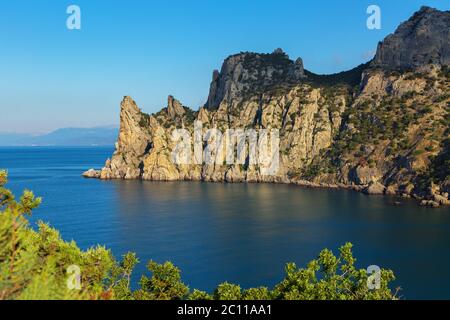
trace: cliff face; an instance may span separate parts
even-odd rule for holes
[[[373,64],[375,66],[394,69],[408,69],[432,63],[446,65],[450,64],[450,11],[443,12],[427,7],[422,7],[419,11],[414,14],[408,21],[400,25],[396,31],[379,44],[378,49]]]
[[[299,57],[294,63],[281,49],[277,49],[271,54],[260,54],[248,52],[230,56],[224,62],[220,73],[216,70],[214,71],[208,100],[205,107],[209,109],[215,109],[219,107],[222,102],[230,103],[237,98],[258,93],[262,93],[271,87],[285,83],[296,83],[304,77],[303,61]]]
[[[426,9],[422,9],[396,31],[395,37],[407,37],[420,32],[430,33],[426,38],[434,37],[434,42],[441,43],[439,59],[430,64],[428,57],[408,39],[395,46],[396,52],[406,50],[414,63],[414,70],[393,71],[399,64],[387,53],[393,41],[391,36],[386,39],[371,66],[332,76],[319,76],[306,72],[300,59],[293,63],[280,49],[271,54],[243,53],[226,58],[220,73],[214,72],[208,103],[197,111],[192,111],[170,96],[167,107],[152,116],[142,113],[131,98],[125,97],[121,105],[121,126],[115,153],[100,172],[91,171],[86,175],[106,179],[193,180],[224,182],[275,182],[328,187],[345,187],[376,194],[387,193],[422,199],[424,205],[448,204],[448,194],[450,186],[449,169],[449,130],[450,78],[447,58],[448,14]],[[217,128],[224,132],[228,129],[278,129],[280,139],[279,168],[275,174],[264,175],[260,166],[250,163],[230,165],[221,160],[211,164],[177,164],[171,159],[176,143],[172,139],[173,130],[183,128],[193,137],[195,119],[202,122],[204,132],[210,128]],[[438,27],[432,26],[437,18],[438,24],[447,23],[447,33],[434,32]],[[345,79],[361,78],[359,89]],[[201,147],[204,151],[210,146],[206,140]],[[420,61],[416,58],[424,54],[427,58]],[[213,154],[218,160],[220,154]]]
[[[306,85],[295,86],[284,91],[251,96],[244,100],[238,99],[222,105],[219,109],[212,111],[202,107],[198,113],[188,110],[172,119],[169,107],[157,114],[149,116],[142,114],[130,98],[125,96],[121,110],[121,129],[115,153],[102,171],[101,177],[105,179],[116,178],[130,179],[139,178],[151,180],[195,180],[214,181],[289,182],[288,174],[306,166],[324,149],[329,147],[340,128],[341,116],[349,102],[350,96],[344,88],[342,92],[325,96],[324,90]],[[184,127],[193,134],[193,119],[202,121],[204,131],[209,128],[217,128],[224,132],[228,129],[239,128],[279,128],[281,141],[281,165],[278,174],[273,176],[262,176],[256,167],[229,166],[221,165],[176,165],[171,158],[175,144],[172,140],[172,131]],[[260,119],[258,116],[262,109]],[[170,103],[173,98],[168,98]]]
[[[116,145],[116,149],[112,159],[107,161],[105,167],[100,176],[103,179],[135,179],[141,177],[141,165],[142,161],[152,144],[151,137],[152,128],[148,126],[148,116],[143,114],[131,97],[125,97],[121,103],[120,124],[119,136]]]

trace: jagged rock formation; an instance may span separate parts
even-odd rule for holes
[[[168,105],[167,109],[169,117],[172,119],[176,119],[177,117],[181,117],[184,115],[185,111],[181,103],[172,96],[169,96],[168,99]]]
[[[384,41],[379,44],[377,52],[372,65],[385,68],[398,69],[410,69],[429,64],[450,65],[450,11],[443,12],[429,7],[422,7],[419,11],[414,14],[412,18],[400,25],[394,34],[388,36]]]
[[[224,62],[220,73],[216,70],[214,71],[208,100],[205,107],[209,109],[215,109],[219,107],[222,102],[230,102],[247,94],[263,93],[271,87],[282,83],[297,82],[304,77],[303,61],[299,57],[294,63],[281,49],[277,49],[271,54],[260,54],[247,52],[230,56]]]
[[[107,161],[105,167],[100,176],[103,179],[135,179],[141,177],[141,165],[143,159],[151,148],[152,144],[151,139],[150,117],[141,111],[131,97],[125,97],[121,103],[120,124],[119,136],[116,145],[116,149],[112,159]]]
[[[153,115],[144,115],[130,97],[125,97],[121,105],[121,126],[115,153],[100,172],[89,171],[86,176],[107,179],[180,180],[195,180],[221,182],[265,182],[288,183],[317,187],[337,187],[350,188],[370,194],[388,194],[421,199],[423,205],[436,206],[449,204],[450,180],[449,140],[450,73],[445,61],[449,49],[442,45],[439,63],[428,64],[424,59],[411,70],[393,71],[397,64],[386,52],[390,45],[384,45],[374,62],[337,75],[318,76],[304,70],[300,59],[293,63],[281,50],[268,54],[243,53],[226,58],[220,73],[215,71],[207,104],[196,111],[192,111],[170,96],[167,107]],[[214,154],[215,164],[196,163],[178,164],[172,160],[172,153],[176,145],[172,138],[174,129],[185,128],[193,137],[195,119],[202,122],[204,132],[211,127],[223,131],[239,128],[278,129],[280,138],[280,166],[275,175],[264,175],[260,166],[246,162],[242,164],[228,164],[222,160],[220,152]],[[404,23],[395,37],[410,35],[418,30],[432,33],[427,38],[433,38],[433,42],[445,43],[448,33],[434,32],[440,28],[428,25],[437,19],[438,24],[446,20],[448,30],[448,12],[423,9],[410,19],[416,23]],[[416,63],[422,48],[415,48],[413,41],[399,42],[406,46]],[[210,145],[210,141],[203,141],[199,147],[205,151]],[[360,79],[359,87],[355,88],[355,79]],[[384,43],[393,43],[389,38]],[[394,46],[401,51],[403,47]]]

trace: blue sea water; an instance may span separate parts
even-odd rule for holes
[[[90,168],[100,168],[113,152],[113,148],[0,148],[0,167],[9,171],[9,187],[18,193],[27,187],[43,198],[43,203],[31,218],[34,225],[40,219],[59,229],[65,240],[75,240],[79,246],[85,249],[98,244],[107,246],[118,257],[128,251],[135,251],[140,259],[134,278],[136,282],[145,269],[145,262],[152,259],[158,262],[172,261],[183,271],[182,278],[190,287],[210,291],[218,284],[225,281],[237,283],[244,287],[264,285],[271,286],[282,280],[285,262],[295,262],[301,266],[314,259],[321,249],[327,247],[337,252],[338,247],[346,242],[353,242],[358,267],[363,268],[373,264],[394,270],[397,277],[395,285],[402,288],[401,294],[405,299],[426,298],[450,299],[450,208],[432,209],[420,207],[413,201],[402,201],[395,205],[398,199],[387,197],[369,197],[356,192],[341,190],[317,190],[288,185],[256,184],[218,184],[186,182],[101,181],[81,178],[81,173]]]

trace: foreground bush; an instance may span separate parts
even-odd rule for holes
[[[142,275],[137,291],[130,288],[130,280],[133,269],[139,261],[134,253],[129,253],[123,256],[121,261],[117,261],[106,247],[99,246],[83,252],[74,242],[66,242],[62,240],[58,231],[40,221],[37,232],[31,228],[26,217],[41,203],[41,199],[34,196],[32,192],[26,190],[18,201],[9,190],[4,187],[7,182],[7,173],[0,170],[0,300],[7,299],[81,299],[162,300],[186,299],[195,300],[265,300],[274,299],[317,300],[396,299],[388,284],[395,279],[392,270],[381,270],[381,288],[377,290],[368,290],[366,269],[356,269],[351,244],[347,244],[340,248],[340,253],[337,258],[330,250],[324,250],[302,270],[292,263],[286,266],[284,279],[272,289],[262,287],[243,290],[240,286],[228,283],[220,284],[213,293],[207,293],[196,289],[191,291],[182,281],[179,269],[169,262],[161,264],[151,261],[148,266],[151,276]],[[68,272],[71,266],[78,266],[81,272],[80,288],[70,287],[74,280]]]

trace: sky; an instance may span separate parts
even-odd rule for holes
[[[423,5],[445,10],[450,10],[450,1],[438,0],[344,0],[271,0],[108,0],[18,0],[10,1],[2,0],[0,6],[0,132],[43,133],[65,127],[86,127],[118,125],[120,101],[124,95],[131,95],[145,112],[152,113],[166,106],[167,96],[172,94],[185,105],[197,109],[206,102],[213,70],[220,69],[222,62],[228,55],[244,51],[269,53],[280,46],[293,59],[302,57],[306,69],[316,73],[333,73],[350,69],[371,59],[379,42]],[[66,27],[67,7],[74,4],[81,8],[81,30],[70,30]],[[368,5],[377,4],[381,10],[381,30],[369,30],[366,25]]]

